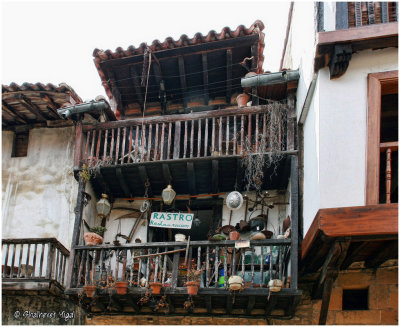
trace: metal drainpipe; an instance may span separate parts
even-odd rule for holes
[[[63,108],[57,110],[58,115],[63,119],[67,119],[71,117],[71,115],[75,114],[88,112],[91,111],[97,111],[107,110],[109,107],[108,103],[104,101],[100,101],[98,102],[92,101],[92,102],[80,104]]]
[[[308,89],[307,93],[300,116],[298,124],[300,125],[304,125],[305,122],[310,108],[311,101],[312,101],[315,89],[318,73],[314,73],[313,76],[312,80]]]
[[[294,81],[298,80],[300,76],[298,70],[294,71],[285,71],[274,73],[264,74],[260,74],[245,78],[241,78],[241,87],[251,87],[256,86],[271,85],[284,82]]]

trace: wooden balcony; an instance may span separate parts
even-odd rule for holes
[[[292,317],[302,292],[297,290],[297,269],[288,269],[295,254],[291,253],[292,239],[270,239],[268,240],[249,241],[248,248],[235,248],[235,241],[212,242],[208,241],[127,244],[119,246],[108,245],[75,247],[75,257],[70,278],[70,287],[65,292],[81,302],[89,312],[128,312],[157,314],[158,313],[194,313],[257,315],[286,318]],[[200,287],[197,295],[191,297],[195,308],[185,308],[183,303],[189,299],[185,283],[188,279],[187,268],[199,270],[201,266],[204,269],[200,276]],[[153,295],[148,302],[142,303],[150,282],[160,282],[163,287],[160,295]],[[229,291],[228,278],[233,275],[240,275],[244,281],[244,289],[240,291]],[[124,280],[129,282],[127,295],[118,295],[111,281]],[[271,277],[283,281],[283,286],[280,292],[271,292],[267,285]],[[94,298],[87,298],[82,291],[83,285],[97,284],[96,294]],[[157,309],[157,304],[164,295],[169,307]]]
[[[37,238],[33,239],[2,239],[2,256],[4,259],[2,267],[2,291],[48,291],[52,293],[60,293],[64,289],[65,283],[65,278],[68,262],[69,252],[56,238]]]

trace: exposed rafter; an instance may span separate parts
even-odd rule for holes
[[[108,67],[107,71],[109,79],[112,89],[112,94],[118,106],[121,113],[121,118],[124,119],[125,117],[125,108],[123,107],[121,94],[117,85],[113,71],[109,68]]]
[[[46,121],[47,119],[41,111],[39,107],[30,101],[27,97],[22,94],[18,94],[17,96],[16,94],[16,99],[20,100],[21,104],[33,114],[35,115],[37,119],[42,121]]]
[[[144,103],[143,97],[141,89],[137,72],[135,67],[137,66],[133,65],[130,68],[130,73],[133,83],[135,90],[136,95],[142,111],[143,113]]]
[[[3,100],[2,103],[2,109],[10,115],[11,115],[15,116],[18,120],[25,124],[29,123],[29,119],[23,114],[16,111]]]
[[[179,56],[178,59],[179,70],[181,87],[182,90],[183,102],[185,108],[187,107],[187,103],[186,92],[187,88],[186,77],[185,73],[184,60],[183,56]]]

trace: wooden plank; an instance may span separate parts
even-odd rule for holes
[[[174,142],[173,155],[173,159],[177,159],[180,158],[180,152],[181,128],[181,123],[182,122],[179,121],[175,122],[175,131]]]
[[[336,30],[340,30],[347,29],[349,28],[348,17],[348,3],[346,2],[336,2]]]
[[[210,279],[210,269],[209,252],[209,246],[207,246],[206,249],[206,283],[205,287],[209,287]],[[211,301],[210,302],[211,304]]]
[[[244,133],[244,119],[245,119],[244,115],[241,115],[241,148],[240,155],[243,155],[244,151],[245,144]]]
[[[255,117],[256,126],[255,131],[255,140],[256,148],[256,152],[259,152],[259,114],[256,114]]]
[[[222,155],[222,135],[223,137],[222,128],[223,126],[222,117],[220,117],[218,123],[219,121],[219,131],[218,136],[219,134],[218,147],[218,151],[219,155]]]
[[[104,142],[103,155],[103,160],[105,160],[107,156],[107,152],[108,138],[108,129],[106,129],[105,132]],[[129,158],[128,162],[130,162],[130,155]]]
[[[18,99],[23,106],[27,109],[40,121],[45,121],[49,118],[47,117],[45,117],[45,115],[36,104],[32,103],[31,100],[22,94],[18,94],[17,96],[16,94],[16,99]]]
[[[226,152],[225,150],[226,155],[229,155],[229,123],[230,117],[228,117],[230,116],[226,117],[226,137],[225,141],[226,147]]]
[[[43,266],[44,254],[45,249],[45,245],[43,242],[41,245],[41,254],[39,264],[39,277],[42,277]]]
[[[176,288],[177,286],[178,272],[179,266],[179,262],[180,252],[175,252],[173,258],[173,262],[172,279],[171,284],[172,288]],[[175,246],[174,249],[174,250],[178,250],[180,248]]]
[[[208,84],[209,84],[208,77],[208,68],[207,53],[202,53],[202,60],[203,78],[204,97],[204,104],[207,105],[208,105],[209,101],[209,97]]]
[[[7,277],[7,269],[6,269],[8,265],[9,248],[9,244],[6,244],[5,256],[4,263],[3,278]],[[10,271],[10,276],[12,276],[13,272],[14,271]],[[27,272],[27,267],[26,270]]]
[[[112,161],[114,148],[115,141],[114,134],[114,129],[112,129],[111,132],[111,137],[110,148],[110,152],[109,156],[111,161]]]
[[[55,252],[55,247],[54,243],[48,243],[49,247],[48,251],[46,273],[46,278],[51,280],[53,272],[53,268]],[[29,249],[28,247],[28,251],[29,253]]]
[[[82,158],[83,137],[82,127],[82,123],[81,122],[77,122],[76,128],[75,131],[75,142],[74,161],[74,169],[78,169],[80,166],[80,165]]]
[[[386,151],[386,166],[385,175],[386,181],[385,179],[386,193],[386,204],[391,203],[391,160],[391,153],[392,151],[389,147]]]
[[[236,155],[237,154],[236,150],[237,144],[237,116],[233,116],[234,127],[233,136],[233,155]]]
[[[119,157],[120,143],[120,137],[121,131],[120,133],[120,128],[118,128],[117,131],[117,136],[116,147],[115,162],[113,163],[118,164]]]
[[[14,267],[16,251],[17,244],[13,244],[13,248],[11,260],[10,267],[10,277],[13,277],[14,273]],[[35,249],[37,245],[35,243]],[[35,270],[35,266],[33,270],[34,272]]]
[[[206,297],[205,295],[205,302],[207,310],[207,313],[210,314],[212,313],[212,299],[211,295],[207,295]]]
[[[6,111],[9,115],[17,117],[16,118],[16,119],[25,124],[27,124],[32,121],[22,113],[19,112],[10,106],[6,101],[2,100],[2,110]]]

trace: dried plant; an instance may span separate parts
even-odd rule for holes
[[[246,137],[243,150],[242,163],[245,168],[246,188],[248,192],[251,188],[259,192],[265,178],[263,169],[273,167],[273,173],[270,177],[277,172],[276,171],[277,165],[283,156],[282,151],[286,148],[286,144],[284,135],[287,129],[287,118],[288,108],[287,103],[274,102],[268,105],[265,115],[260,115],[259,127],[260,126],[266,125],[266,130],[264,134],[263,127],[259,128],[258,139],[258,147],[256,148],[255,134],[253,140]]]

